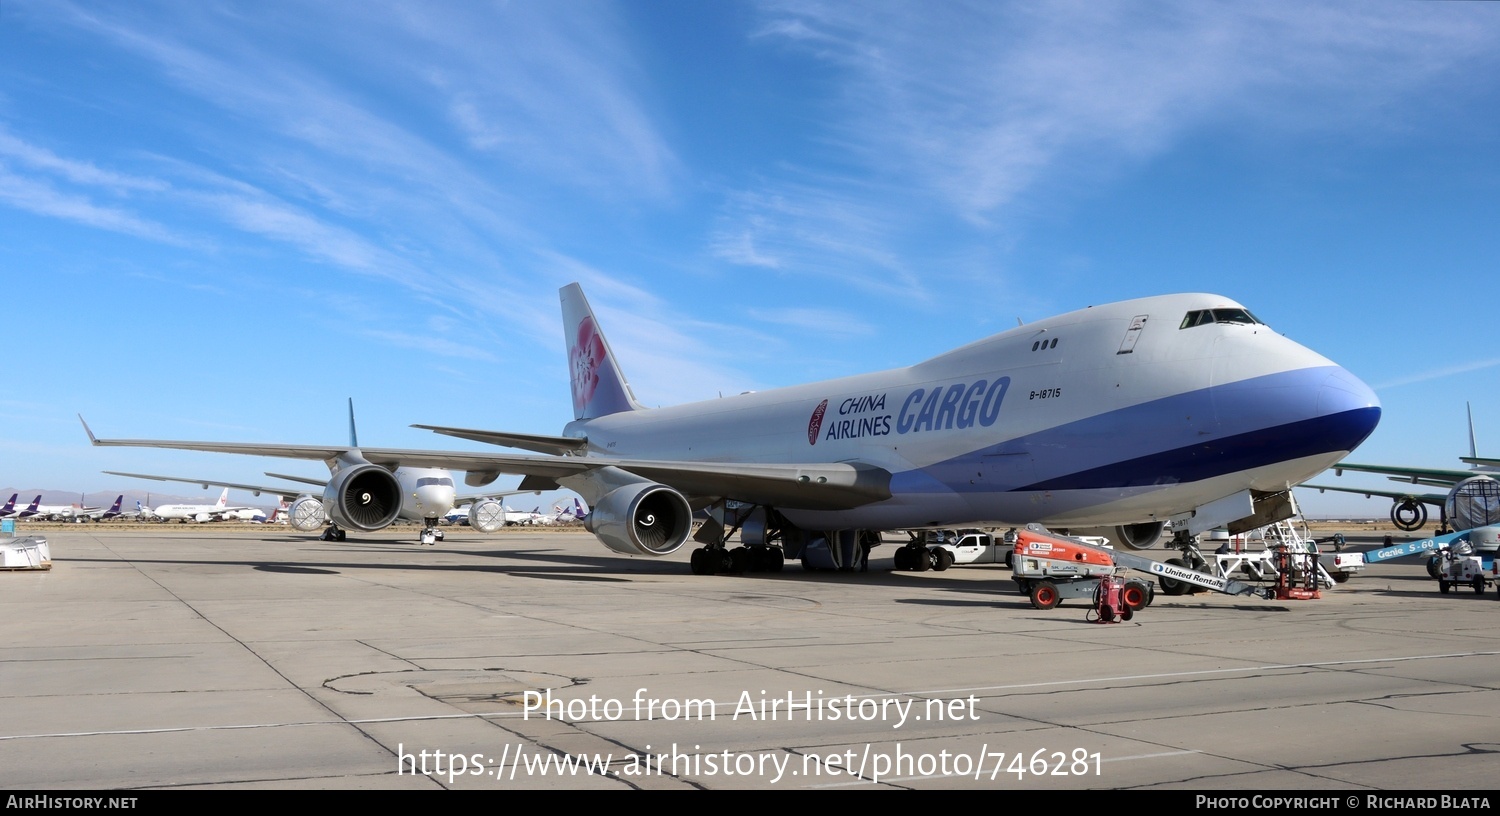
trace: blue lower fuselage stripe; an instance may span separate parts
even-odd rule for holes
[[[1353,450],[1374,430],[1381,412],[1371,393],[1349,393],[1339,386],[1337,367],[1317,367],[1284,372],[1185,393],[1111,411],[1019,437],[911,471],[894,474],[891,488],[898,493],[958,492],[963,493],[1120,489],[1188,483],[1317,455]]]
[[[1119,462],[1013,488],[1022,491],[1128,488],[1192,482],[1320,454],[1352,450],[1372,429],[1380,414],[1380,408],[1369,407],[1235,435]]]

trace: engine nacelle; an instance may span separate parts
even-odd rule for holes
[[[383,529],[395,521],[401,509],[402,490],[396,477],[383,467],[371,464],[342,468],[326,486],[323,502],[331,520],[341,527],[369,532]]]
[[[1153,547],[1161,537],[1165,522],[1146,522],[1136,524],[1115,526],[1114,531],[1114,540],[1125,547],[1134,550],[1144,550]]]
[[[320,530],[326,523],[323,501],[311,496],[304,496],[295,500],[288,510],[288,519],[290,524],[294,529],[304,532],[310,532]]]
[[[663,556],[673,553],[685,543],[691,530],[692,510],[684,496],[672,488],[656,483],[642,482],[619,487],[594,503],[585,526],[613,551],[633,555]]]
[[[469,527],[484,533],[492,533],[502,528],[505,524],[505,511],[502,502],[491,499],[473,502],[470,507],[469,514]]]
[[[1489,476],[1481,475],[1468,478],[1454,486],[1445,502],[1445,512],[1447,520],[1454,530],[1464,530],[1493,525],[1500,523],[1500,482]]]

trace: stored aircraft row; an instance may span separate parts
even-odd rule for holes
[[[16,502],[19,497],[18,493],[13,495],[0,509],[0,518],[34,519],[58,521],[74,521],[108,519],[120,516],[123,493],[117,498],[109,509],[76,505],[42,505],[39,493],[26,508],[16,508]]]
[[[1292,513],[1291,488],[1341,460],[1374,430],[1381,412],[1372,390],[1342,367],[1273,331],[1237,302],[1212,294],[1167,295],[1096,306],[1023,325],[908,367],[664,408],[639,404],[579,286],[571,283],[560,291],[575,416],[557,436],[420,425],[435,432],[534,453],[480,452],[140,439],[100,439],[84,426],[93,445],[156,447],[323,460],[332,472],[321,501],[337,525],[360,530],[377,529],[398,514],[404,489],[398,468],[466,470],[466,484],[484,486],[503,473],[522,475],[521,490],[573,489],[591,506],[586,528],[614,552],[653,556],[672,554],[688,541],[695,510],[708,511],[691,562],[696,573],[761,566],[778,570],[784,558],[801,558],[805,566],[846,566],[884,530],[1038,523],[1057,528],[1110,525],[1126,546],[1151,546],[1170,519],[1176,536],[1190,536],[1221,525],[1235,531],[1264,525]],[[737,530],[743,545],[731,552],[726,544]]]

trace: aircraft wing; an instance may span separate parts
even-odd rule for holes
[[[1475,457],[1460,457],[1461,461],[1474,465],[1489,468],[1500,468],[1500,459],[1495,458]]]
[[[677,489],[688,497],[730,497],[742,501],[801,509],[826,510],[850,509],[890,498],[890,473],[883,468],[857,463],[804,463],[702,462],[530,454],[481,453],[353,447],[97,438],[84,422],[92,445],[164,448],[329,461],[352,455],[385,467],[415,466],[468,471],[467,483],[474,487],[489,483],[502,474],[518,474],[553,482],[557,479],[585,475],[598,469],[615,468]],[[537,480],[527,481],[527,490],[538,489]]]
[[[1439,469],[1344,463],[1339,463],[1330,468],[1339,476],[1343,471],[1364,472],[1385,475],[1395,480],[1435,486],[1452,485],[1478,474],[1471,470]]]
[[[203,485],[205,489],[211,486],[238,489],[249,491],[258,496],[262,494],[275,495],[289,501],[313,492],[305,488],[281,486],[266,486],[187,478],[122,472],[104,471],[104,473],[125,477]],[[250,508],[225,508],[229,510]]]
[[[491,492],[461,495],[455,495],[454,502],[455,507],[466,504],[487,499],[498,499],[515,495],[530,493],[540,494],[540,490],[526,490],[495,491]]]
[[[1296,485],[1298,488],[1315,489],[1321,491],[1334,491],[1362,495],[1368,498],[1378,496],[1395,500],[1410,499],[1424,503],[1442,507],[1447,499],[1447,494],[1418,494],[1407,491],[1390,491],[1374,489],[1307,484]]]
[[[484,443],[556,455],[565,455],[581,453],[587,447],[587,440],[582,438],[503,432],[417,424],[410,427],[433,431],[437,433]]]

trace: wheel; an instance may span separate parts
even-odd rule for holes
[[[764,569],[768,572],[782,572],[785,559],[781,549],[773,547],[767,547],[764,556]]]
[[[1335,582],[1341,584],[1345,583],[1350,580],[1352,574],[1345,572],[1339,572],[1331,574]]]
[[[912,569],[918,572],[924,572],[931,568],[933,559],[929,551],[923,549],[921,550],[913,550],[911,557]]]
[[[1148,585],[1138,581],[1128,581],[1123,585],[1121,598],[1126,607],[1133,611],[1139,611],[1149,605],[1149,597],[1150,591]]]
[[[691,570],[694,575],[708,575],[714,572],[712,565],[712,556],[706,548],[698,548],[692,551],[690,559],[690,564]]]
[[[1014,550],[1009,550],[1005,553],[1004,564],[1007,568],[1013,568]]]
[[[1164,594],[1172,596],[1186,595],[1191,585],[1181,581],[1163,575],[1158,577],[1158,582]],[[1170,558],[1165,561],[1166,564],[1181,568],[1188,569],[1185,560],[1178,558]]]
[[[904,546],[897,549],[893,555],[893,565],[894,569],[903,571],[913,569],[910,565],[910,556],[911,550]]]
[[[1441,567],[1442,557],[1440,553],[1434,553],[1428,557],[1426,564],[1426,569],[1430,577],[1434,579],[1440,579],[1442,574]]]
[[[937,571],[944,571],[950,567],[953,563],[953,556],[948,550],[940,548],[932,550],[933,565],[933,569]]]
[[[1450,583],[1446,580],[1439,580],[1439,589],[1441,594],[1447,594],[1450,589]]]
[[[1472,582],[1473,591],[1477,594],[1484,594],[1485,581],[1482,576],[1475,576]]]
[[[731,567],[730,572],[736,574],[742,574],[748,571],[749,563],[749,553],[747,547],[741,546],[730,551],[729,555]]]
[[[443,531],[439,530],[434,530],[434,536],[437,541],[442,541],[445,539],[445,535]]]
[[[334,533],[334,540],[338,542],[344,542],[346,539],[346,532],[341,529],[337,529]]]
[[[1041,610],[1049,610],[1055,608],[1060,603],[1060,595],[1058,589],[1052,581],[1040,581],[1033,586],[1030,592],[1030,600],[1034,608]]]

